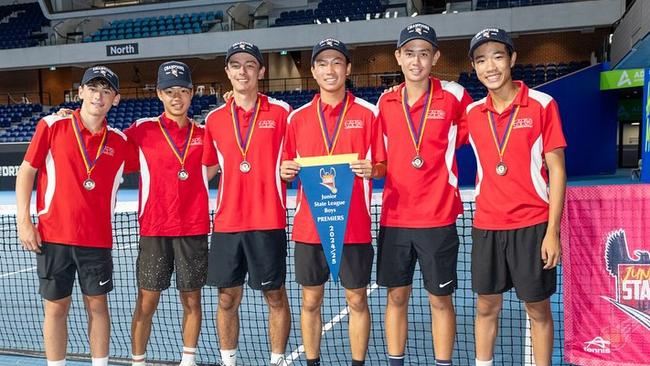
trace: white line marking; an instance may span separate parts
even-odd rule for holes
[[[327,331],[331,330],[334,326],[345,318],[349,313],[349,308],[350,307],[346,306],[334,317],[327,323],[322,327],[322,336]],[[294,361],[298,359],[303,352],[304,354],[304,345],[301,344],[300,346],[293,350],[293,352],[285,359],[286,365],[291,365]],[[378,283],[373,283],[367,290],[367,295],[368,297],[380,286],[376,284]]]
[[[28,268],[13,272],[0,275],[0,278],[8,277],[19,273],[31,271],[36,269],[36,266],[35,266]]]

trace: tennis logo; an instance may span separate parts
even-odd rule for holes
[[[320,184],[328,189],[329,189],[332,194],[336,194],[338,190],[337,190],[335,182],[336,172],[335,168],[334,167],[330,167],[329,171],[327,171],[323,168],[320,169],[320,174],[321,182]]]
[[[445,110],[430,110],[428,114],[427,115],[427,119],[432,119],[443,120],[446,118],[446,114]]]
[[[258,122],[258,128],[263,129],[272,129],[276,128],[276,122],[273,120],[262,120]]]
[[[628,246],[624,229],[619,229],[608,234],[605,247],[605,254],[606,268],[609,274],[616,279],[616,298],[602,297],[631,318],[650,330],[650,254],[649,250],[636,249],[631,256]]]
[[[203,144],[203,139],[200,137],[195,137],[197,138],[192,138],[190,141],[190,146],[204,145]]]
[[[611,342],[606,340],[599,336],[598,336],[593,339],[584,343],[583,350],[588,353],[607,354],[612,353],[609,346]]]
[[[516,120],[513,125],[513,129],[526,128],[532,128],[533,126],[533,120],[530,118],[522,118]]]
[[[362,120],[348,120],[344,122],[344,129],[362,129],[364,124]]]

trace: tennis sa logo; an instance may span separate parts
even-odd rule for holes
[[[620,229],[608,234],[605,246],[605,254],[606,268],[609,274],[616,279],[616,298],[602,297],[630,317],[638,322],[650,331],[650,251],[638,249],[641,243],[635,243],[638,247],[630,253],[624,230]]]

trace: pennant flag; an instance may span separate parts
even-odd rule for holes
[[[357,154],[346,154],[317,157],[299,158],[294,160],[301,165],[299,177],[309,205],[330,271],[333,280],[337,282],[343,250],[343,241],[347,224],[352,189],[355,176],[348,165],[353,161],[358,160]]]

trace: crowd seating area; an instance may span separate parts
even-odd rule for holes
[[[279,18],[277,18],[272,26],[285,26],[315,23],[317,19],[322,23],[326,23],[328,18],[334,23],[337,19],[344,22],[346,17],[351,21],[366,19],[368,14],[372,19],[379,13],[382,17],[386,7],[378,0],[323,0],[318,5],[316,9],[296,10],[281,13]]]
[[[39,42],[47,38],[47,34],[41,32],[42,26],[49,26],[49,20],[46,19],[37,3],[26,3],[24,4],[16,4],[0,6],[0,49],[23,48],[37,46]]]
[[[294,109],[295,109],[311,101],[317,92],[316,90],[296,90],[292,91],[270,92],[266,94],[269,96],[281,100],[289,104]],[[385,88],[383,87],[363,87],[361,88],[352,88],[351,90],[354,95],[363,99],[375,105],[379,97]]]
[[[512,75],[514,80],[522,80],[530,87],[534,87],[583,68],[591,64],[587,61],[574,61],[567,63],[554,63],[531,65],[533,64],[516,64],[512,70]],[[474,100],[481,99],[487,95],[487,91],[477,78],[475,72],[462,72],[459,76],[458,82],[465,87]]]
[[[0,142],[27,142],[31,140],[37,123],[43,117],[51,113],[43,111],[42,105],[20,104],[8,106],[0,106]],[[146,98],[144,99],[125,99],[116,107],[111,109],[108,115],[110,125],[119,129],[124,129],[131,125],[134,121],[140,118],[160,115],[163,111],[162,103],[156,98]],[[194,96],[188,115],[196,120],[201,120],[203,112],[210,109],[216,105],[217,100],[215,95]],[[80,106],[80,102],[67,102],[55,107],[51,111],[55,111],[61,108],[75,109]]]
[[[477,0],[475,9],[479,10],[493,9],[526,6],[541,5],[549,4],[570,2],[576,0]]]
[[[116,20],[101,28],[90,36],[84,38],[84,42],[91,42],[106,41],[164,36],[201,33],[206,32],[215,24],[223,21],[223,11],[215,11],[187,14],[189,13],[154,17]]]

